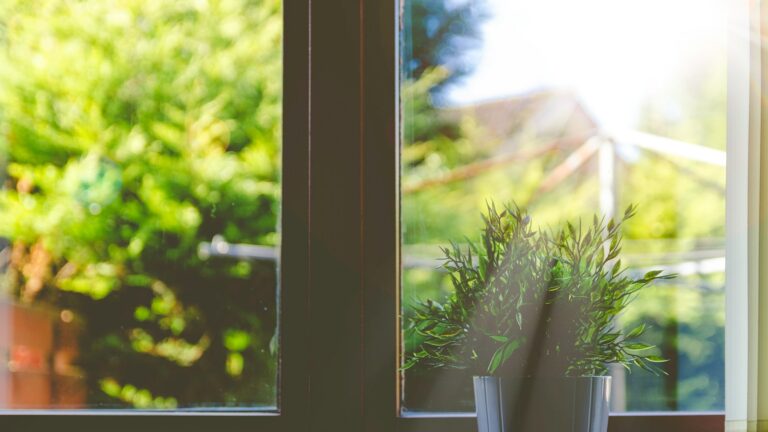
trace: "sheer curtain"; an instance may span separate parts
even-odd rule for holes
[[[768,58],[765,27],[768,6],[757,0],[733,0],[731,8],[729,43],[727,202],[727,235],[726,370],[726,431],[768,431],[768,104]]]

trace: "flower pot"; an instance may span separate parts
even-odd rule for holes
[[[606,432],[608,423],[610,388],[610,376],[567,378],[501,378],[489,376],[475,376],[474,381],[475,401],[479,432]]]
[[[31,409],[76,408],[82,407],[86,399],[85,379],[75,364],[79,351],[78,343],[79,327],[57,311],[49,308],[24,305],[0,299],[0,409]]]

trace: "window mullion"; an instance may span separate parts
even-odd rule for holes
[[[397,32],[398,1],[365,0],[362,21],[364,30],[363,61],[364,128],[363,181],[364,290],[365,320],[364,326],[365,358],[365,417],[366,431],[394,431],[398,405],[397,375],[400,331],[398,324],[400,264],[399,259],[399,103]]]
[[[338,430],[362,431],[362,359],[361,218],[361,143],[360,2],[343,2],[312,2],[310,16],[310,167],[309,316],[303,322],[309,330],[308,348],[310,381],[310,403],[308,415],[311,430],[323,431]]]
[[[283,81],[283,158],[281,230],[282,234],[279,295],[280,353],[278,381],[278,405],[284,426],[281,430],[298,431],[307,429],[307,418],[309,377],[308,373],[309,357],[307,338],[309,327],[306,322],[308,309],[309,259],[308,241],[309,234],[309,0],[303,1],[284,2]]]

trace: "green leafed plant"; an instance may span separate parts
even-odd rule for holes
[[[408,336],[419,343],[408,353],[404,367],[455,368],[467,369],[476,375],[531,376],[593,376],[606,374],[608,364],[620,364],[628,368],[634,365],[654,373],[664,373],[656,364],[665,360],[653,354],[653,347],[639,341],[645,330],[644,324],[626,331],[616,327],[616,317],[624,311],[638,291],[657,280],[675,277],[654,270],[641,276],[631,275],[621,264],[621,225],[635,214],[635,207],[630,206],[618,223],[595,217],[590,225],[565,223],[557,232],[534,229],[530,216],[513,205],[498,211],[494,204],[489,203],[480,242],[469,241],[466,247],[454,244],[444,250],[444,267],[449,273],[455,292],[440,303],[430,299],[418,304],[408,328]]]

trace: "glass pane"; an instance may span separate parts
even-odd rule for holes
[[[0,3],[0,132],[2,189],[0,193],[0,269],[0,409],[97,408],[171,409],[198,408],[275,408],[277,365],[276,273],[279,242],[282,12],[279,0],[47,0],[41,1],[5,0]]]
[[[644,322],[646,329],[637,341],[655,346],[647,352],[668,360],[657,364],[665,373],[655,375],[633,367],[612,366],[612,411],[722,410],[724,406],[724,335],[726,67],[726,0],[654,0],[642,2],[623,0],[513,0],[402,0],[401,65],[402,129],[401,170],[403,362],[403,411],[474,411],[471,372],[449,358],[435,359],[438,345],[424,345],[432,328],[419,314],[419,305],[444,304],[455,291],[441,248],[479,243],[487,204],[516,205],[527,212],[537,229],[559,231],[567,221],[589,225],[595,216],[618,219],[630,204],[638,205],[637,214],[622,225],[623,247],[620,257],[627,275],[638,278],[652,268],[679,275],[674,279],[657,281],[639,292],[629,307],[614,319],[615,328],[634,329]],[[471,353],[484,371],[492,364],[490,355]],[[417,353],[434,361],[419,360]],[[495,348],[506,343],[498,338]]]

